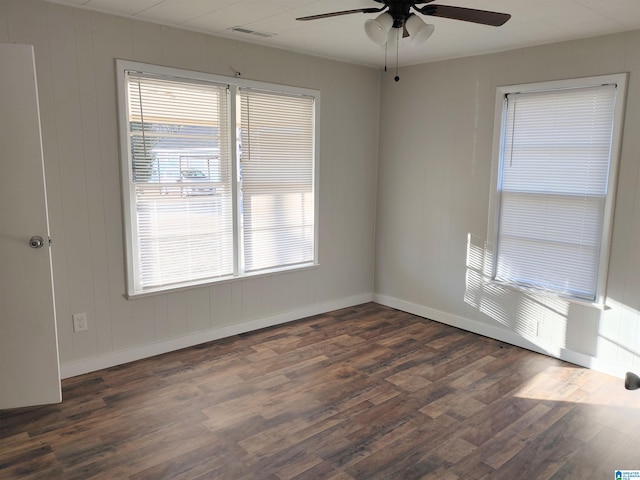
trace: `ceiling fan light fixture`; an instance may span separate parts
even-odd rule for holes
[[[421,18],[414,14],[413,14],[405,21],[405,26],[411,39],[410,43],[413,47],[419,45],[425,42],[433,33],[435,29],[435,26],[431,24],[426,24]]]
[[[387,12],[378,15],[375,19],[370,19],[365,22],[365,32],[368,38],[376,44],[383,45],[387,40],[387,35],[393,25],[393,17]]]

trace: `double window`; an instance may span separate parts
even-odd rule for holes
[[[243,276],[309,266],[316,263],[316,131],[319,94],[315,91],[267,84],[118,60],[122,164],[129,296],[212,282]]]
[[[590,303],[603,303],[604,299],[617,167],[620,146],[626,75],[606,76],[499,88],[497,104],[493,204],[490,221],[490,232],[494,235],[492,279],[496,281],[518,287],[539,290]]]

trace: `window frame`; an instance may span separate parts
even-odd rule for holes
[[[144,63],[120,59],[116,59],[116,88],[119,126],[118,130],[120,158],[121,182],[125,248],[126,298],[133,298],[237,280],[238,279],[271,275],[281,272],[289,272],[318,267],[319,211],[319,160],[320,92],[313,89],[277,84]],[[232,275],[196,280],[145,288],[137,288],[136,264],[139,254],[135,241],[137,233],[135,188],[131,188],[132,168],[128,114],[127,75],[128,71],[134,71],[195,83],[201,82],[226,85],[229,93],[228,109],[229,123],[229,136],[231,159],[233,226],[233,256],[234,270]],[[240,268],[240,261],[242,244],[240,234],[241,214],[239,206],[238,155],[236,146],[241,139],[235,126],[239,124],[240,114],[236,104],[236,99],[240,88],[247,88],[268,91],[285,96],[300,96],[311,97],[314,101],[313,124],[312,183],[314,207],[313,216],[313,259],[306,263],[273,268],[254,272],[243,272]]]
[[[569,301],[604,309],[606,298],[606,285],[608,273],[611,240],[617,181],[622,144],[628,77],[628,72],[603,75],[496,87],[494,130],[489,209],[487,253],[489,261],[485,262],[485,277],[486,281],[515,289],[519,291],[534,292],[559,297]],[[501,181],[504,153],[507,113],[507,95],[517,93],[530,93],[548,91],[558,91],[586,87],[600,86],[615,83],[616,88],[607,183],[607,192],[605,197],[595,293],[593,301],[553,290],[537,288],[511,281],[496,280],[499,239],[499,229],[500,209],[502,202]]]

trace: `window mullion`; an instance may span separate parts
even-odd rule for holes
[[[229,99],[229,129],[231,152],[232,198],[234,199],[232,207],[233,211],[233,238],[234,250],[233,254],[234,270],[234,276],[238,276],[244,273],[241,244],[242,240],[241,230],[242,210],[240,207],[242,200],[241,196],[239,163],[240,159],[239,150],[240,140],[238,136],[239,114],[239,109],[237,104],[238,92],[238,87],[235,85],[229,85],[228,91]]]

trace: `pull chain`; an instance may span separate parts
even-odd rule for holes
[[[394,78],[395,81],[398,82],[400,78],[399,78],[398,74],[399,54],[399,48],[400,38],[397,38],[396,45],[396,74]],[[398,29],[398,32],[400,32],[400,29]]]
[[[396,74],[394,78],[394,79],[397,83],[400,79],[398,75],[399,53],[399,48],[400,40],[402,37],[400,35],[401,30],[399,27],[396,40]]]
[[[387,56],[388,46],[388,42],[385,42],[384,62],[384,72],[388,71],[387,70]]]

